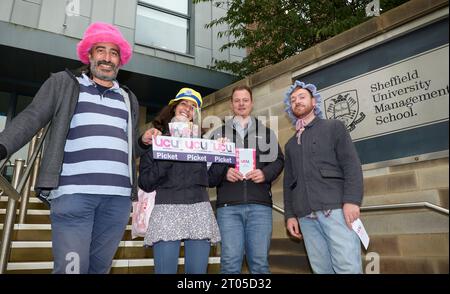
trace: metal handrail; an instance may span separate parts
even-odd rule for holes
[[[275,204],[272,204],[272,209],[279,213],[284,215],[285,212],[283,208],[280,207]]]
[[[30,159],[18,185],[17,191],[21,194],[24,187],[33,168],[33,166],[37,158],[39,153],[41,150],[44,143],[45,138],[49,129],[48,125],[44,130],[41,137],[40,141],[38,142],[33,154]]]
[[[3,160],[0,161],[0,173],[1,173],[7,164],[10,160],[10,156],[7,156],[9,157],[3,159]]]
[[[43,145],[46,135],[48,131],[48,127],[46,127],[41,138],[36,147],[32,156],[27,164],[26,168],[21,177],[21,179],[18,184],[17,189],[14,189],[12,185],[0,174],[0,186],[4,191],[7,196],[8,197],[12,198],[17,201],[20,199],[22,191],[27,181],[34,164],[39,153]]]
[[[36,160],[42,149],[50,124],[48,124],[41,133],[36,134],[37,137],[40,137],[39,142],[35,145],[31,155],[29,154],[28,164],[23,172],[22,171],[24,160],[16,160],[16,163],[21,162],[19,166],[15,165],[15,171],[13,175],[13,182],[9,183],[0,173],[0,188],[4,191],[8,198],[8,203],[5,216],[2,238],[0,246],[0,275],[6,272],[10,252],[11,242],[11,238],[14,227],[16,212],[17,201],[21,198],[24,188],[29,189],[30,178],[31,171],[35,169]],[[26,209],[26,203],[21,203],[21,209]],[[21,201],[28,201],[28,197],[24,197]],[[20,216],[24,219],[24,215]]]
[[[360,207],[361,212],[362,211],[366,211],[387,210],[396,209],[415,208],[419,208],[424,207],[429,208],[438,212],[446,214],[448,217],[449,213],[449,209],[444,208],[440,206],[433,204],[429,202],[409,202],[411,203],[406,203],[386,204],[378,205],[364,206]],[[274,210],[282,214],[284,214],[284,209],[274,204],[272,206],[273,210]]]
[[[433,204],[429,202],[411,202],[407,203],[387,204],[379,205],[365,206],[361,207],[361,211],[365,211],[386,210],[394,209],[413,208],[420,208],[424,207],[429,208],[438,212],[445,213],[448,217],[449,213],[449,209],[444,208],[440,206]]]

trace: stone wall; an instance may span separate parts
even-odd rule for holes
[[[319,64],[325,59],[372,38],[379,38],[393,30],[414,20],[427,17],[437,11],[446,11],[448,17],[448,1],[439,0],[431,1],[414,0],[398,7],[345,32],[282,62],[264,69],[250,76],[216,92],[204,98],[206,107],[203,112],[203,117],[214,115],[222,118],[231,114],[229,98],[233,87],[240,84],[248,85],[253,89],[254,105],[254,115],[273,116],[278,117],[278,139],[282,147],[293,134],[294,130],[284,112],[283,98],[286,90],[291,84],[295,72],[313,64]],[[364,205],[428,201],[448,208],[448,178],[449,170],[448,153],[444,158],[400,165],[393,165],[375,169],[369,166],[364,168],[365,178],[365,192]],[[372,234],[390,234],[431,231],[436,232],[448,231],[448,217],[425,209],[409,210],[409,214],[396,214],[390,211],[364,213],[367,223],[368,231]],[[282,187],[283,177],[281,176],[273,185],[273,203],[283,208]],[[274,212],[274,237],[286,237],[283,217],[278,213]],[[216,191],[211,190],[210,194],[213,199]]]

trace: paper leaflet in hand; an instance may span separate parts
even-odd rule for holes
[[[369,243],[370,239],[365,229],[363,224],[359,218],[352,223],[352,228],[356,233],[360,239],[366,250],[367,250]]]
[[[239,171],[243,176],[244,174],[244,178],[247,173],[256,169],[256,150],[254,149],[242,148],[236,148],[236,162],[235,169]]]
[[[199,130],[198,126],[194,124],[191,122],[172,122],[170,123],[169,124],[169,130],[172,137],[180,137],[187,138],[198,137]]]

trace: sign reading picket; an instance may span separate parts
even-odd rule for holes
[[[188,161],[203,162],[222,163],[235,164],[235,144],[231,142],[222,143],[215,140],[202,139],[198,138],[184,138],[178,137],[158,136],[153,138],[153,158],[159,160]]]

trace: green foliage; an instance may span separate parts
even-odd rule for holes
[[[223,51],[232,47],[249,49],[248,55],[240,62],[217,61],[213,68],[229,71],[241,77],[251,74],[266,66],[277,63],[304,50],[328,39],[367,20],[365,13],[365,7],[372,0],[193,0],[194,3],[205,2],[212,2],[219,7],[228,8],[226,16],[213,20],[205,26],[209,28],[225,24],[229,30],[219,32],[218,37],[226,37],[229,41],[219,49]],[[380,0],[382,13],[407,1],[408,0]]]

